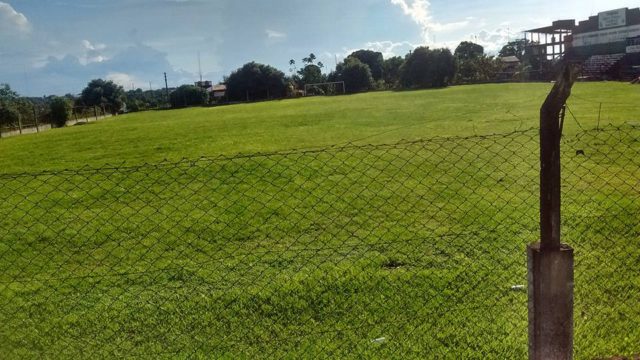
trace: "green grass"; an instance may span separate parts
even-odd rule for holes
[[[510,84],[452,87],[447,89],[404,92],[382,92],[330,98],[324,97],[279,101],[213,108],[147,112],[123,116],[89,125],[56,130],[40,134],[0,140],[0,172],[9,172],[67,168],[77,168],[84,165],[97,166],[108,163],[130,162],[134,164],[168,159],[195,158],[205,155],[247,153],[342,144],[347,142],[368,143],[386,143],[404,139],[414,139],[441,136],[500,133],[537,126],[539,107],[552,85],[541,84]],[[580,123],[586,127],[596,127],[599,103],[603,102],[601,123],[618,123],[639,120],[640,87],[622,83],[580,83],[575,86],[574,96],[570,101],[571,109]],[[572,117],[567,117],[567,132],[578,128]]]
[[[527,293],[510,289],[526,282],[525,245],[537,240],[537,131],[528,131],[504,136],[445,139],[272,155],[222,158],[111,169],[0,176],[0,357],[98,358],[103,357],[196,358],[525,358],[527,349]],[[387,143],[443,135],[463,136],[507,131],[535,126],[537,109],[549,86],[542,83],[459,87],[441,90],[307,99],[209,109],[140,113],[86,126],[0,141],[0,161],[9,173],[124,162],[133,165],[162,159],[323,146],[367,138],[357,143]],[[564,141],[563,237],[576,248],[576,359],[640,353],[640,316],[636,300],[640,295],[640,230],[639,226],[640,128],[627,126],[568,138]],[[637,121],[638,115],[628,103],[639,96],[636,88],[622,84],[577,84],[576,94],[582,99],[603,99],[603,122]],[[570,107],[584,127],[594,127],[599,105],[576,98]],[[578,125],[570,118],[566,133],[576,133]]]

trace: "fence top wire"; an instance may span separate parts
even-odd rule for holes
[[[394,143],[372,144],[357,144],[352,142],[322,147],[302,148],[297,149],[235,154],[231,155],[225,154],[210,156],[202,156],[198,158],[184,158],[176,160],[165,159],[157,162],[144,162],[140,164],[132,164],[126,161],[118,163],[107,163],[101,166],[88,165],[74,169],[68,168],[57,170],[44,170],[32,172],[14,172],[0,173],[0,180],[13,179],[27,177],[92,174],[113,171],[136,171],[148,169],[157,169],[170,168],[188,165],[194,165],[201,162],[215,163],[246,159],[254,159],[274,157],[282,157],[299,155],[301,156],[322,153],[334,153],[353,150],[371,151],[400,148],[415,145],[426,146],[432,144],[440,144],[448,142],[474,141],[503,138],[520,135],[537,135],[540,130],[536,127],[526,129],[481,135],[455,136],[436,136],[428,138],[409,140],[404,139]],[[582,129],[580,133],[572,135],[577,138],[589,133],[640,129],[640,123],[627,122],[621,125],[607,124],[598,128]]]

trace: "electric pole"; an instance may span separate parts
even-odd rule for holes
[[[164,74],[165,85],[166,95],[167,104],[169,104],[170,103],[169,98],[169,91],[167,77],[166,71]]]

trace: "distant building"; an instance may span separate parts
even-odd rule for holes
[[[504,57],[500,57],[498,58],[500,62],[507,66],[516,66],[520,64],[520,60],[515,56],[506,56]]]
[[[525,31],[526,48],[525,53],[529,58],[538,64],[565,56],[569,59],[583,64],[583,77],[599,79],[626,79],[632,77],[640,63],[640,8],[623,8],[602,12],[583,21],[567,20],[555,21],[549,26]]]
[[[208,91],[210,92],[212,87],[212,82],[210,81],[197,81],[196,83],[195,81],[195,86]]]
[[[212,86],[211,91],[213,98],[218,99],[224,98],[226,95],[227,86],[223,84],[217,84],[219,85]]]
[[[508,56],[504,57],[499,57],[497,60],[501,62],[502,66],[501,72],[498,75],[498,80],[504,81],[511,80],[518,71],[519,66],[522,62],[515,56]]]

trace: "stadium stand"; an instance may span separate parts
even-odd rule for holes
[[[566,58],[582,65],[582,78],[592,80],[631,80],[639,76],[640,62],[640,8],[623,8],[603,12],[577,23],[572,19],[555,21],[549,26],[524,31],[525,41],[525,54],[533,64],[538,64],[539,69],[533,70],[541,70],[545,68],[544,63],[552,63],[561,58]]]

